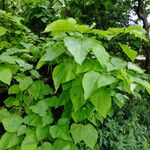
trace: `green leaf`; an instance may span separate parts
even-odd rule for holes
[[[100,71],[100,72],[104,71],[104,70],[100,64],[96,61],[92,59],[87,59],[81,64],[83,65],[79,65],[78,63],[77,68],[76,74],[77,73],[78,74],[86,72],[93,70],[94,71]]]
[[[148,41],[148,39],[146,37],[146,33],[145,29],[141,28],[143,27],[138,25],[136,26],[128,26],[130,27],[126,28],[125,33],[128,33],[136,35],[134,36],[137,37],[146,41]]]
[[[71,133],[73,138],[75,142],[75,144],[76,144],[83,140],[90,148],[94,148],[95,145],[97,141],[98,135],[98,134],[95,128],[90,124],[88,124],[84,126],[81,124],[72,124],[71,129]]]
[[[108,63],[107,65],[107,69],[108,73],[110,71],[118,70],[122,68],[126,67],[127,63],[126,65],[126,62],[121,59],[116,57],[112,57],[111,59],[111,63]]]
[[[38,115],[34,114],[30,114],[26,116],[25,116],[23,120],[23,123],[28,125],[37,127],[41,122],[41,119]]]
[[[58,139],[54,142],[53,146],[53,150],[77,150],[77,146],[74,144],[68,141],[63,140],[59,139]]]
[[[60,120],[59,118],[58,124],[50,127],[50,133],[53,138],[60,138],[66,140],[70,140],[69,129],[69,120],[66,118],[61,118]]]
[[[95,44],[95,45],[92,49],[93,52],[95,56],[98,60],[99,62],[102,66],[106,66],[109,60],[109,56],[110,57],[106,50],[105,49],[101,44]]]
[[[85,136],[85,132],[84,128],[85,130],[84,125],[80,124],[72,124],[71,127],[70,132],[71,130],[71,134],[74,140],[75,144],[76,144],[82,141],[83,139],[84,141]]]
[[[0,141],[0,148],[1,150],[5,150],[13,147],[20,144],[22,139],[23,138],[19,136],[15,133],[13,133],[5,132],[1,138]]]
[[[72,113],[72,117],[75,122],[80,122],[86,119],[88,119],[92,117],[94,110],[94,108],[92,104],[88,102],[79,109],[75,112]]]
[[[130,75],[130,79],[133,80],[131,81],[137,83],[141,85],[146,89],[149,94],[150,94],[150,83],[145,80],[140,79],[142,78],[131,77]]]
[[[52,115],[52,113],[46,113],[48,114],[43,117],[42,118],[42,127],[46,126],[47,125],[52,123],[54,119]]]
[[[93,46],[95,45],[95,41],[93,39],[87,38],[83,39],[72,37],[68,37],[64,38],[65,45],[70,53],[72,54],[75,60],[78,64],[82,64],[90,50],[91,50],[92,46]]]
[[[125,103],[125,97],[120,93],[119,93],[115,94],[115,96],[113,97],[113,101],[116,103],[119,108],[122,108]]]
[[[31,70],[33,67],[34,66],[26,62],[22,59],[15,56],[13,58],[18,65],[24,69],[22,70]]]
[[[143,74],[144,72],[144,70],[143,70],[138,66],[137,65],[130,62],[128,62],[128,69],[132,70],[138,73]]]
[[[6,54],[5,55],[4,53],[0,55],[0,61],[5,62],[11,64],[16,64],[15,60],[10,56]]]
[[[93,128],[95,127],[90,124],[88,124],[86,125],[85,126],[84,130],[85,134],[84,141],[90,148],[94,148],[95,144],[97,143],[98,135],[98,134],[95,128]]]
[[[6,118],[10,116],[10,114],[7,110],[6,108],[1,108],[0,111],[0,121],[1,123],[2,119]]]
[[[44,84],[44,82],[40,80],[36,81],[34,81],[30,87],[28,89],[29,93],[32,95],[35,100],[39,99],[43,99],[44,97],[45,96],[49,94],[52,94],[53,92],[53,91],[48,85]]]
[[[36,135],[38,140],[41,141],[48,137],[49,135],[49,125],[47,126],[42,127],[42,125],[38,125],[36,129]]]
[[[84,95],[85,99],[88,99],[95,89],[96,90],[97,87],[98,89],[97,85],[97,82],[99,78],[99,73],[98,72],[90,71],[85,74],[84,75],[82,82],[84,91]]]
[[[8,30],[2,26],[0,26],[0,36],[2,36],[6,34]]]
[[[40,101],[36,104],[37,105],[31,106],[28,108],[30,109],[35,113],[42,117],[46,115],[47,113],[47,109],[48,111],[50,99],[45,99]]]
[[[21,90],[18,84],[15,84],[11,86],[8,91],[8,94],[18,94],[22,91]]]
[[[63,83],[64,83],[69,81],[75,78],[76,66],[74,63],[70,62],[64,62],[60,64],[55,67],[53,71],[53,78],[56,91],[62,82]]]
[[[53,22],[54,23],[49,24],[44,31],[45,32],[51,32],[51,35],[54,36],[58,34],[66,32],[70,32],[74,30],[76,23],[76,21],[72,18],[70,18],[66,20],[65,19],[61,19]]]
[[[13,115],[15,114],[8,116],[8,117],[3,119],[2,122],[3,125],[5,130],[9,132],[16,132],[18,128],[22,123],[22,119],[21,116],[17,115]]]
[[[52,150],[52,144],[48,142],[43,142],[41,146],[40,147],[39,146],[37,150]]]
[[[97,89],[104,86],[109,85],[117,81],[117,79],[112,76],[108,74],[101,74],[97,72],[93,71],[90,71],[85,74],[84,75],[82,82],[84,91],[84,95],[85,99],[88,99],[93,92]]]
[[[71,90],[70,91],[70,98],[72,102],[75,112],[76,111],[82,107],[85,103],[84,95],[84,91],[82,85],[82,78],[80,77],[81,78],[77,78],[73,81]]]
[[[67,93],[69,93],[68,89],[67,91],[63,90],[63,91],[60,95],[56,103],[55,108],[59,108],[57,107],[65,105],[69,102],[70,98],[70,95]]]
[[[99,112],[102,117],[106,118],[107,115],[110,109],[112,104],[111,103],[111,98],[110,91],[106,88],[101,88],[97,90],[91,95],[90,100],[95,107],[98,112]]]
[[[18,99],[12,96],[8,97],[4,102],[4,103],[7,107],[18,106],[19,106],[20,103]]]
[[[31,70],[30,72],[32,73],[30,74],[36,78],[39,78],[40,76],[39,72],[36,70]]]
[[[85,33],[91,30],[91,28],[87,25],[77,25],[75,26],[75,30],[76,30],[82,33]]]
[[[55,47],[51,48],[49,48],[46,52],[46,54],[42,56],[40,60],[43,61],[50,61],[54,60],[54,59],[62,54],[66,51],[65,47],[62,45],[56,45]]]
[[[9,85],[10,85],[12,76],[12,72],[9,67],[8,69],[6,66],[0,65],[0,81],[1,81]]]
[[[30,76],[26,76],[24,77],[16,77],[16,80],[19,82],[19,86],[21,90],[22,91],[26,90],[33,82],[32,78]]]
[[[27,128],[26,125],[21,125],[18,127],[17,134],[19,136],[26,133]]]
[[[21,147],[22,150],[37,150],[37,140],[35,136],[33,135],[27,135],[22,142]]]
[[[137,51],[132,50],[130,46],[123,44],[120,43],[119,45],[120,45],[123,51],[131,60],[132,61],[134,61],[137,55]]]

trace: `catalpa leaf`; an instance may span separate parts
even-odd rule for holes
[[[67,37],[65,38],[64,39],[65,45],[70,53],[72,54],[75,60],[78,64],[82,64],[85,59],[87,55],[91,49],[95,44],[95,41],[93,39],[87,38],[84,39],[72,37]]]
[[[64,62],[60,64],[55,67],[53,71],[53,78],[56,91],[60,85],[61,84],[69,81],[75,78],[76,69],[76,65],[74,63],[70,62]]]
[[[5,35],[8,30],[2,26],[0,26],[0,36],[1,36]]]
[[[145,29],[141,28],[143,27],[138,25],[136,26],[128,26],[130,27],[126,28],[125,33],[129,33],[135,35],[135,37],[137,37],[143,40],[148,41],[148,39],[146,37],[146,33]]]
[[[17,78],[16,76],[16,80],[19,82],[19,86],[21,90],[22,91],[26,90],[33,82],[32,78],[29,76],[23,76],[25,77],[18,76]]]
[[[36,149],[38,150],[52,150],[52,144],[48,142],[42,142],[42,145],[41,146]]]
[[[111,107],[111,97],[110,92],[107,88],[103,87],[104,88],[101,88],[97,90],[91,95],[90,100],[95,107],[98,112],[99,112],[102,117],[106,118],[107,115]]]
[[[10,70],[11,69],[6,66],[0,65],[0,81],[1,81],[9,85],[10,85],[12,76],[12,71]]]
[[[64,140],[70,140],[69,129],[69,120],[66,118],[61,118],[58,122],[58,124],[53,126],[51,126],[49,132],[50,130],[50,135],[54,138],[60,138]]]
[[[44,140],[46,138],[50,135],[49,132],[49,124],[48,126],[44,126],[44,128],[42,125],[38,125],[36,129],[36,135],[38,140],[41,141],[39,140]]]
[[[18,115],[13,115],[15,114],[8,116],[8,117],[3,119],[2,122],[3,125],[6,131],[11,132],[16,132],[18,128],[22,123],[22,117]]]
[[[75,123],[76,121],[76,123],[79,122],[80,122],[86,119],[90,119],[92,117],[94,110],[95,110],[93,105],[92,104],[87,102],[85,105],[84,105],[79,109],[75,112],[72,113],[72,117]]]
[[[66,32],[70,32],[74,30],[76,23],[76,21],[72,18],[68,18],[70,19],[65,20],[67,19],[62,19],[55,21],[47,26],[45,30],[43,31],[46,32],[51,32],[51,35],[54,36],[58,34]]]
[[[0,141],[0,149],[3,150],[8,149],[20,144],[22,140],[22,137],[17,135],[17,133],[13,133],[5,132],[1,138]]]
[[[88,99],[93,92],[97,89],[104,86],[109,85],[117,81],[118,80],[111,75],[107,74],[101,74],[97,72],[93,71],[90,71],[85,74],[84,75],[82,82],[84,91],[84,95],[85,99]]]
[[[53,145],[53,149],[51,150],[77,150],[77,146],[71,142],[70,141],[66,141],[61,139],[57,139],[54,143]]]
[[[41,57],[40,61],[50,61],[54,60],[54,59],[62,54],[66,51],[65,47],[62,46],[64,45],[58,45],[53,48],[49,48],[46,52],[46,54]]]
[[[75,112],[76,111],[82,107],[85,103],[84,95],[84,91],[82,85],[82,78],[81,77],[76,79],[75,79],[72,84],[72,87],[70,91],[70,98],[72,102]]]
[[[74,140],[76,144],[83,140],[90,148],[94,148],[95,145],[97,141],[98,135],[98,134],[95,128],[90,124],[85,125],[85,126],[81,124],[72,124],[71,129],[71,133]]]
[[[131,60],[132,61],[134,61],[137,55],[137,51],[132,50],[130,46],[123,44],[119,44],[121,47],[123,51]]]
[[[128,69],[132,70],[138,73],[143,74],[144,72],[144,70],[143,70],[138,66],[137,65],[130,62],[128,62]]]
[[[106,50],[105,49],[101,44],[95,44],[95,45],[92,49],[93,52],[95,56],[98,60],[101,65],[102,66],[106,66],[109,60],[109,56],[110,57]]]

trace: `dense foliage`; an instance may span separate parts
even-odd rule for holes
[[[150,76],[143,71],[139,66],[134,63],[138,48],[140,47],[142,42],[147,42],[145,30],[139,26],[135,26],[120,28],[110,28],[107,30],[101,30],[95,29],[91,26],[78,24],[73,18],[58,20],[48,25],[40,36],[36,35],[29,29],[21,23],[22,18],[14,16],[3,11],[0,11],[0,93],[1,99],[0,118],[1,126],[0,130],[1,134],[0,149],[43,150],[51,149],[56,150],[96,149],[149,149],[150,135],[148,126],[150,122],[148,115],[149,100],[150,88]]]

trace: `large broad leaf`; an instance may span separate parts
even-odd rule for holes
[[[50,127],[50,133],[53,138],[60,138],[66,140],[70,140],[69,129],[69,120],[65,118],[61,118],[58,122],[58,124]]]
[[[82,64],[91,48],[94,46],[95,42],[93,39],[88,38],[86,39],[87,38],[84,39],[72,37],[67,37],[64,39],[65,45],[70,52],[73,56],[75,60],[78,64]]]
[[[44,97],[45,96],[49,94],[52,94],[53,92],[52,88],[51,88],[46,84],[44,84],[44,82],[40,80],[36,80],[38,81],[34,81],[30,87],[28,89],[29,92],[35,100],[39,99],[43,99]]]
[[[51,150],[77,150],[77,146],[69,141],[61,140],[62,139],[58,139],[54,142],[53,147],[53,149]]]
[[[72,18],[70,18],[66,20],[65,19],[61,19],[54,22],[48,25],[44,31],[45,32],[51,32],[51,35],[54,36],[58,34],[66,32],[70,32],[74,30],[76,23],[76,21]]]
[[[35,132],[35,130],[31,130],[33,131],[29,131],[27,135],[26,133],[26,136],[22,142],[21,147],[22,150],[36,150],[37,148],[37,140]]]
[[[84,95],[85,99],[88,99],[89,97],[96,88],[99,88],[97,86],[97,82],[99,78],[99,73],[98,72],[90,71],[86,73],[83,78],[82,82],[84,91]]]
[[[5,35],[8,30],[5,28],[1,26],[0,27],[0,36],[1,36]]]
[[[41,146],[36,149],[38,150],[52,150],[52,144],[48,142],[42,142],[42,145]]]
[[[16,80],[19,82],[19,86],[21,90],[22,91],[26,90],[33,82],[32,78],[30,76],[26,76],[24,77],[16,77]]]
[[[137,51],[132,50],[130,46],[123,44],[119,44],[121,47],[123,51],[131,60],[132,61],[134,61],[137,55]]]
[[[1,108],[0,111],[0,121],[1,123],[2,119],[7,118],[9,115],[10,117],[10,115],[9,111],[5,108]]]
[[[150,94],[150,83],[145,80],[140,79],[142,78],[131,77],[130,75],[130,79],[133,80],[131,81],[137,83],[141,85],[146,89],[149,94]]]
[[[83,78],[82,82],[84,91],[84,95],[85,99],[88,99],[93,92],[97,89],[104,86],[111,84],[117,81],[117,79],[110,75],[106,74],[101,74],[97,72],[93,71],[90,71],[86,73]]]
[[[104,71],[104,67],[103,69],[102,66],[98,63],[100,62],[98,62],[93,59],[87,59],[81,64],[83,65],[79,65],[78,63],[77,68],[76,74],[77,73],[78,74],[86,72],[93,70],[94,71],[98,71],[103,72]]]
[[[80,124],[72,124],[71,127],[71,131],[70,129],[71,133],[71,134],[74,140],[75,144],[79,143],[80,141],[84,140],[85,136],[84,127],[84,125]]]
[[[95,107],[98,112],[99,112],[101,116],[105,118],[107,115],[111,107],[111,98],[110,91],[106,88],[101,88],[97,90],[91,95],[91,96],[90,100]]]
[[[65,47],[62,45],[58,45],[53,48],[51,48],[47,49],[46,54],[42,56],[40,60],[37,65],[38,68],[42,67],[40,66],[41,62],[50,61],[54,60],[56,58],[62,54],[66,51]]]
[[[30,114],[26,116],[25,116],[23,120],[23,123],[28,125],[37,127],[41,122],[41,119],[38,115],[34,114]]]
[[[36,129],[36,134],[38,140],[40,140],[38,141],[43,140],[49,136],[49,124],[48,126],[44,126],[44,128],[42,125],[38,125],[38,127]]]
[[[129,26],[129,27],[125,29],[125,33],[129,33],[135,35],[135,37],[137,37],[143,40],[147,41],[149,39],[146,39],[146,31],[141,27],[143,26],[137,26],[139,25],[135,26]]]
[[[109,60],[109,55],[103,46],[99,44],[95,44],[95,45],[92,49],[93,52],[96,57],[101,65],[104,66],[106,66]]]
[[[5,150],[13,147],[20,144],[22,139],[22,137],[17,135],[17,133],[13,133],[5,132],[1,138],[0,141],[0,148],[1,150]]]
[[[85,136],[84,141],[90,148],[94,148],[94,147],[96,143],[98,138],[98,134],[95,128],[93,128],[95,127],[90,124],[86,124],[88,125],[85,125],[85,130],[84,128]]]
[[[21,116],[17,115],[11,115],[8,117],[3,119],[2,122],[3,125],[6,131],[11,132],[16,132],[18,128],[22,123],[22,119]]]
[[[114,95],[113,100],[116,104],[118,107],[122,108],[125,103],[125,99],[124,95],[120,94],[122,93],[118,93]]]
[[[74,140],[76,144],[83,140],[90,148],[94,148],[95,144],[96,144],[98,136],[98,134],[95,128],[90,124],[88,124],[84,126],[81,124],[72,124],[71,129],[71,133]]]
[[[71,80],[75,78],[76,69],[76,65],[74,63],[70,62],[65,62],[61,63],[62,64],[56,66],[53,71],[53,78],[56,91],[62,82],[63,83],[64,83]]]
[[[82,85],[82,78],[81,77],[76,79],[75,79],[72,84],[72,87],[70,91],[70,97],[75,111],[76,111],[82,107],[85,103],[84,95],[84,91]]]
[[[142,74],[144,73],[144,70],[143,70],[138,66],[137,65],[130,62],[128,62],[128,69],[135,71]]]
[[[0,81],[1,81],[9,85],[10,85],[11,80],[12,76],[12,71],[10,70],[11,69],[6,66],[0,65]]]
[[[5,62],[11,64],[16,64],[15,60],[10,56],[6,54],[5,55],[4,53],[0,55],[0,61]]]
[[[76,123],[79,122],[80,122],[86,119],[88,119],[92,117],[94,110],[94,106],[90,103],[88,102],[79,109],[75,112],[72,113],[72,117],[75,123],[76,121]]]

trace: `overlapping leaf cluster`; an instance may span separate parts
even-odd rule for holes
[[[45,39],[38,39],[26,31],[13,31],[5,26],[1,25],[0,35],[1,37],[0,45],[5,45],[1,47],[0,64],[0,85],[8,90],[8,97],[3,102],[4,106],[0,110],[0,120],[6,132],[2,136],[0,142],[0,149],[20,149],[25,150],[30,149],[47,150],[45,149],[62,150],[76,150],[78,145],[81,141],[85,142],[88,147],[93,149],[97,141],[98,135],[96,128],[102,122],[105,117],[113,115],[113,103],[121,108],[131,95],[140,98],[140,91],[150,93],[150,85],[148,81],[144,79],[143,70],[133,62],[137,54],[129,45],[117,42],[121,49],[132,62],[127,62],[121,58],[115,57],[115,53],[110,55],[107,51],[107,46],[110,40],[120,34],[133,34],[142,40],[146,40],[145,36],[145,32],[140,26],[116,29],[109,29],[105,31],[93,29],[86,25],[78,25],[74,19],[70,18],[69,19],[56,21],[47,26],[44,32],[51,32],[51,38]],[[20,35],[20,40],[16,43],[8,41],[7,39],[11,33]],[[43,75],[44,67],[48,68],[47,73],[48,77]]]

